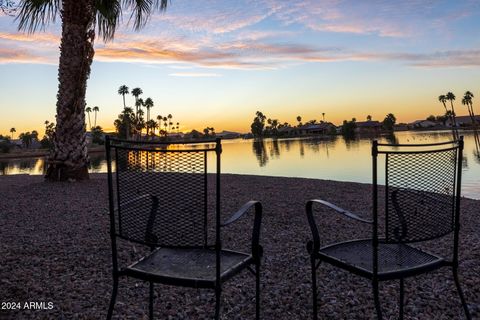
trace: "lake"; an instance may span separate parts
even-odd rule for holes
[[[223,141],[222,166],[222,173],[250,174],[257,175],[314,178],[332,180],[371,183],[372,170],[371,165],[371,143],[372,137],[361,137],[351,141],[346,141],[340,136],[309,138],[265,139],[260,141],[237,139]],[[472,132],[461,132],[465,137],[465,144],[462,183],[462,195],[480,200],[480,158],[476,149]],[[451,131],[403,131],[391,136],[383,135],[375,138],[379,141],[389,143],[428,143],[446,141],[451,139]],[[28,159],[16,159],[0,160],[0,175],[23,174],[45,174],[45,158],[30,158]],[[91,158],[91,173],[106,172],[106,162],[103,154],[93,154]],[[384,177],[380,173],[379,182]]]

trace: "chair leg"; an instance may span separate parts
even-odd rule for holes
[[[313,319],[316,320],[318,319],[317,308],[317,295],[318,297],[317,291],[316,266],[315,262],[316,262],[314,258],[312,256],[311,261],[312,283],[312,289],[313,309]]]
[[[153,282],[149,282],[149,319],[152,320],[153,320],[153,311],[154,293],[154,284]]]
[[[220,318],[221,299],[221,288],[217,286],[215,289],[216,302],[215,307],[215,320],[219,320]]]
[[[377,319],[380,320],[382,320],[383,319],[382,314],[379,297],[379,292],[378,281],[376,280],[374,280],[372,284],[373,284],[373,290],[375,307],[377,315]]]
[[[404,280],[402,277],[400,280],[400,285],[399,310],[399,319],[402,320],[403,320],[404,316]]]
[[[456,286],[457,290],[459,294],[464,311],[467,319],[470,320],[472,319],[466,302],[463,292],[461,288],[460,283],[458,277],[457,269],[455,268],[453,268],[453,273],[454,279]]]
[[[118,281],[119,283],[118,277],[114,276],[113,283],[113,288],[111,297],[108,311],[107,316],[107,320],[110,320],[112,317],[113,312],[115,304],[117,294],[118,290]]]
[[[256,277],[256,320],[260,320],[260,277],[260,261],[258,261],[256,265],[255,275]]]

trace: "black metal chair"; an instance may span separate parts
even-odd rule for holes
[[[214,289],[216,298],[215,319],[219,319],[222,284],[246,268],[256,276],[256,319],[260,317],[260,269],[262,248],[259,243],[262,214],[262,205],[256,201],[249,201],[226,221],[221,223],[220,182],[220,167],[221,145],[220,139],[199,144],[185,144],[180,148],[173,148],[167,144],[120,140],[106,136],[106,148],[108,171],[109,202],[113,271],[113,289],[107,319],[111,319],[115,303],[120,276],[135,277],[150,283],[149,315],[153,319],[153,307],[154,283],[200,288]],[[221,239],[222,228],[236,221],[253,207],[255,212],[252,236],[251,253],[246,253],[223,249]],[[150,253],[138,261],[125,267],[120,267],[117,251],[117,238],[144,245],[150,248]],[[215,214],[209,216],[207,164],[210,153],[216,159],[215,186]],[[115,174],[112,169],[113,158],[116,166]]]
[[[471,318],[458,278],[458,262],[461,171],[463,143],[463,136],[459,141],[418,145],[395,145],[383,144],[373,141],[372,148],[373,170],[373,220],[365,219],[324,200],[309,200],[306,205],[306,212],[313,239],[307,243],[307,249],[310,255],[312,276],[313,306],[313,319],[317,319],[317,285],[316,274],[319,266],[322,261],[368,279],[372,281],[375,307],[378,319],[382,319],[378,285],[380,281],[398,279],[400,288],[399,309],[399,318],[403,320],[404,288],[404,278],[428,272],[443,267],[452,267],[454,279],[466,317]],[[372,224],[372,237],[367,239],[359,239],[321,246],[319,233],[313,211],[313,204],[319,204],[358,222]],[[452,248],[452,257],[445,258],[420,249],[412,243],[419,243],[437,239],[453,233]],[[377,159],[379,155],[385,159],[385,192],[384,215],[379,218],[385,220],[384,228],[379,226],[377,171]]]

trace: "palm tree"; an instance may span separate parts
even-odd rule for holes
[[[10,132],[12,136],[12,140],[14,140],[14,134],[16,131],[16,130],[13,126],[10,130]]]
[[[91,128],[90,113],[92,112],[92,108],[88,107],[84,109],[86,110],[85,111],[88,115],[89,127],[91,131],[92,126]]]
[[[443,105],[445,109],[445,115],[450,121],[452,127],[452,131],[453,139],[456,140],[456,134],[454,126],[454,122],[453,115],[452,111],[447,109],[446,103],[447,99],[446,95],[440,95],[438,98],[438,99]]]
[[[367,117],[367,121],[371,121],[372,120],[372,116],[371,115],[367,115],[366,119]]]
[[[296,119],[298,122],[300,127],[302,125],[301,120],[302,122],[302,117],[301,116],[297,116]]]
[[[150,110],[154,105],[154,103],[152,99],[151,98],[147,98],[144,103],[145,108],[146,106],[147,112],[147,122],[151,121],[150,120]],[[147,128],[147,134],[148,136],[149,129],[148,125]]]
[[[169,120],[171,120],[173,116],[170,114],[169,113],[167,117],[169,121],[169,131],[171,130],[171,126],[173,123]]]
[[[144,93],[142,89],[137,87],[137,88],[132,89],[131,94],[135,97],[135,101],[136,111],[138,114],[139,100],[139,96]],[[143,104],[143,99],[142,102]]]
[[[99,113],[99,108],[100,107],[96,106],[92,109],[95,113],[95,117],[94,120],[95,118],[94,123],[94,127],[96,127],[97,115],[98,111]]]
[[[179,122],[176,122],[177,135],[179,132]]]
[[[102,1],[80,0],[20,0],[18,13],[19,29],[34,32],[40,28],[44,29],[47,24],[60,16],[62,24],[58,78],[59,82],[56,107],[56,125],[52,151],[49,157],[46,179],[51,181],[88,179],[88,165],[89,161],[85,136],[85,94],[94,54],[95,28],[104,41],[112,40],[114,36],[123,11],[132,12],[131,16],[134,20],[133,27],[137,30],[144,26],[154,9],[165,10],[167,6],[168,0],[116,0]]]
[[[458,135],[456,119],[456,115],[453,103],[456,97],[455,96],[452,92],[448,92],[445,97],[447,101],[448,100],[449,100],[451,105],[451,112],[452,110],[451,116],[454,128],[454,135],[455,139],[458,139],[459,136]]]
[[[125,99],[125,95],[128,94],[129,94],[129,88],[125,85],[123,85],[119,87],[118,92],[119,95],[122,95],[123,98],[124,108],[126,108]]]
[[[325,112],[322,112],[323,123],[324,121],[325,123]]]

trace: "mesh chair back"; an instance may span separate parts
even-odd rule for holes
[[[118,209],[116,213],[116,231],[119,236],[128,240],[153,246],[174,247],[203,247],[208,245],[207,240],[208,219],[207,214],[207,153],[219,150],[220,140],[217,141],[217,147],[211,148],[188,146],[178,149],[173,149],[169,146],[147,143],[109,139],[109,146],[115,159],[116,167],[115,181],[113,188],[116,195],[116,204]]]
[[[424,241],[440,237],[453,231],[456,221],[455,216],[458,212],[456,206],[457,190],[459,196],[459,165],[461,161],[461,151],[464,141],[459,142],[423,145],[378,145],[389,150],[377,152],[385,154],[385,234],[386,242],[393,243],[404,243]]]

